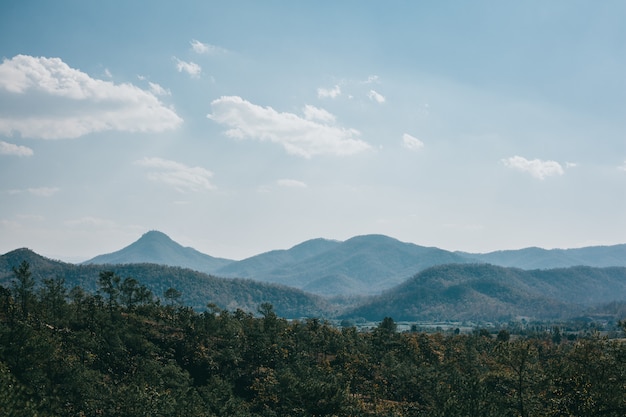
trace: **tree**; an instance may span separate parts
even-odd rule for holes
[[[139,292],[139,284],[137,280],[130,277],[126,277],[121,283],[119,287],[121,303],[126,306],[127,309],[132,310],[138,300]]]
[[[34,301],[34,291],[35,282],[32,276],[29,263],[25,260],[16,268],[12,268],[15,278],[13,285],[16,300],[20,309],[20,311],[23,317],[27,317],[29,312],[30,307]]]
[[[99,274],[99,279],[98,283],[99,287],[99,292],[104,293],[107,297],[107,305],[111,314],[113,313],[113,310],[117,303],[117,299],[120,291],[119,287],[121,278],[111,271],[104,271]]]
[[[175,304],[179,304],[182,293],[178,290],[172,287],[170,287],[164,292],[164,296],[168,302],[169,305],[172,306]]]
[[[67,290],[65,286],[65,280],[61,277],[57,277],[55,278],[49,278],[43,279],[43,287],[40,292],[40,299],[49,318],[54,320],[64,316],[63,311],[66,304]]]

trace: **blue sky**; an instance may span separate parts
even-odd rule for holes
[[[361,234],[379,233],[422,245],[475,252],[527,247],[564,248],[626,242],[626,27],[626,3],[621,1],[431,2],[334,1],[310,2],[269,1],[93,2],[61,0],[50,2],[8,0],[0,9],[0,254],[22,246],[56,259],[78,261],[125,247],[148,230],[161,230],[182,244],[214,256],[238,259],[319,237],[342,240]]]

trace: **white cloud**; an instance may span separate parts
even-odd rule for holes
[[[332,89],[318,88],[317,92],[318,94],[318,98],[333,98],[333,99],[341,95],[341,89],[339,85],[335,85]]]
[[[189,62],[183,61],[175,57],[174,58],[178,72],[185,72],[193,78],[198,78],[202,72],[201,66],[193,62]]]
[[[535,178],[542,180],[549,176],[560,175],[564,174],[563,167],[558,162],[549,160],[545,161],[537,159],[529,160],[520,156],[514,156],[509,158],[503,159],[500,161],[507,167],[528,173]]]
[[[32,149],[27,147],[13,144],[2,141],[0,141],[0,155],[7,155],[28,156],[32,156],[34,153]]]
[[[413,151],[416,151],[424,147],[424,143],[419,139],[412,136],[406,133],[402,135],[403,146],[406,148]]]
[[[190,43],[193,51],[199,54],[212,54],[225,53],[228,51],[221,47],[205,43],[199,41],[194,39]]]
[[[376,101],[376,102],[381,104],[385,102],[386,100],[384,96],[374,90],[370,90],[368,94],[368,96],[371,100]]]
[[[281,179],[277,181],[277,184],[282,187],[293,188],[306,188],[307,184],[301,181],[296,180],[292,179]]]
[[[226,96],[215,100],[211,104],[213,113],[206,116],[216,122],[231,127],[225,132],[228,137],[239,139],[253,139],[281,144],[288,153],[308,158],[320,154],[343,155],[354,154],[370,148],[367,143],[357,138],[359,134],[358,130],[338,127],[307,119],[291,113],[280,113],[270,107],[264,107],[253,104],[237,96]]]
[[[318,108],[314,106],[310,105],[305,105],[303,111],[304,115],[307,120],[317,120],[323,122],[331,123],[335,121],[335,116],[324,109]]]
[[[370,75],[366,81],[363,83],[368,84],[370,84],[378,81],[379,77],[376,75]]]
[[[29,194],[41,197],[49,197],[55,194],[61,190],[57,187],[36,187],[38,188],[17,189],[13,189],[6,191],[12,195],[17,195],[25,193],[29,193]]]
[[[156,157],[152,158],[147,157],[135,162],[138,165],[150,169],[147,175],[150,180],[160,182],[172,186],[180,192],[193,192],[206,190],[210,190],[215,188],[210,181],[213,175],[211,171],[201,167],[189,167],[181,163]]]
[[[167,89],[164,88],[160,85],[156,83],[150,82],[148,82],[150,89],[150,90],[154,95],[163,96],[167,96],[171,95],[171,92]]]
[[[28,188],[27,190],[30,194],[43,197],[49,197],[57,193],[60,189],[56,187],[40,187],[38,188]]]
[[[626,172],[626,159],[622,165],[618,167],[619,170],[624,171]]]
[[[112,228],[117,227],[117,224],[111,220],[94,217],[89,216],[85,216],[77,219],[68,220],[64,222],[65,225],[71,227],[81,227],[85,226],[92,227],[101,227]]]
[[[182,123],[182,119],[171,109],[163,105],[155,95],[128,83],[120,84],[92,78],[79,70],[70,67],[59,58],[48,58],[20,55],[4,60],[0,66],[0,133],[8,136],[18,132],[23,137],[47,139],[76,138],[90,133],[114,130],[130,132],[158,132],[174,128]]]

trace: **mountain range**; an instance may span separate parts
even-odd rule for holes
[[[132,244],[114,253],[98,256],[83,263],[86,264],[110,264],[153,263],[188,268],[222,277],[251,279],[257,281],[281,284],[324,296],[345,295],[370,295],[379,294],[405,281],[420,271],[436,265],[451,264],[487,263],[499,266],[532,269],[562,268],[583,265],[597,267],[626,266],[626,244],[610,246],[597,246],[574,249],[552,249],[530,248],[478,254],[455,252],[403,242],[384,235],[369,235],[357,236],[342,242],[324,239],[312,239],[285,250],[274,250],[238,261],[212,257],[179,245],[162,232],[150,231]]]
[[[39,282],[44,278],[58,276],[64,278],[68,288],[78,285],[90,292],[96,292],[99,272],[110,270],[122,277],[134,277],[160,298],[168,288],[175,288],[182,292],[181,302],[196,309],[204,309],[210,302],[230,311],[240,308],[254,313],[259,305],[266,302],[273,304],[277,313],[285,317],[313,317],[379,320],[386,316],[399,320],[507,320],[521,316],[539,319],[567,318],[591,312],[619,317],[626,309],[626,245],[560,250],[528,249],[477,254],[454,252],[406,243],[381,235],[358,236],[343,242],[323,239],[312,239],[288,249],[268,252],[239,261],[211,257],[178,244],[161,232],[152,231],[145,234],[133,244],[113,254],[103,255],[78,265],[48,259],[28,249],[18,249],[0,256],[0,285],[11,287],[12,269],[25,260],[30,264],[33,277]],[[545,267],[525,269],[521,265]]]

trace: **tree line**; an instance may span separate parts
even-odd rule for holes
[[[181,292],[171,287],[159,298],[131,277],[123,278],[108,270],[100,273],[97,292],[91,294],[78,287],[67,289],[61,276],[35,282],[26,261],[13,269],[15,279],[10,287],[0,286],[0,416],[408,416],[600,416],[626,416],[626,342],[593,336],[570,341],[544,335],[517,337],[501,332],[496,338],[481,330],[471,334],[429,334],[418,332],[398,332],[394,320],[388,317],[369,332],[359,332],[353,327],[338,328],[320,319],[285,320],[277,315],[270,303],[261,304],[255,314],[241,310],[228,311],[211,304],[202,313],[180,304]]]

